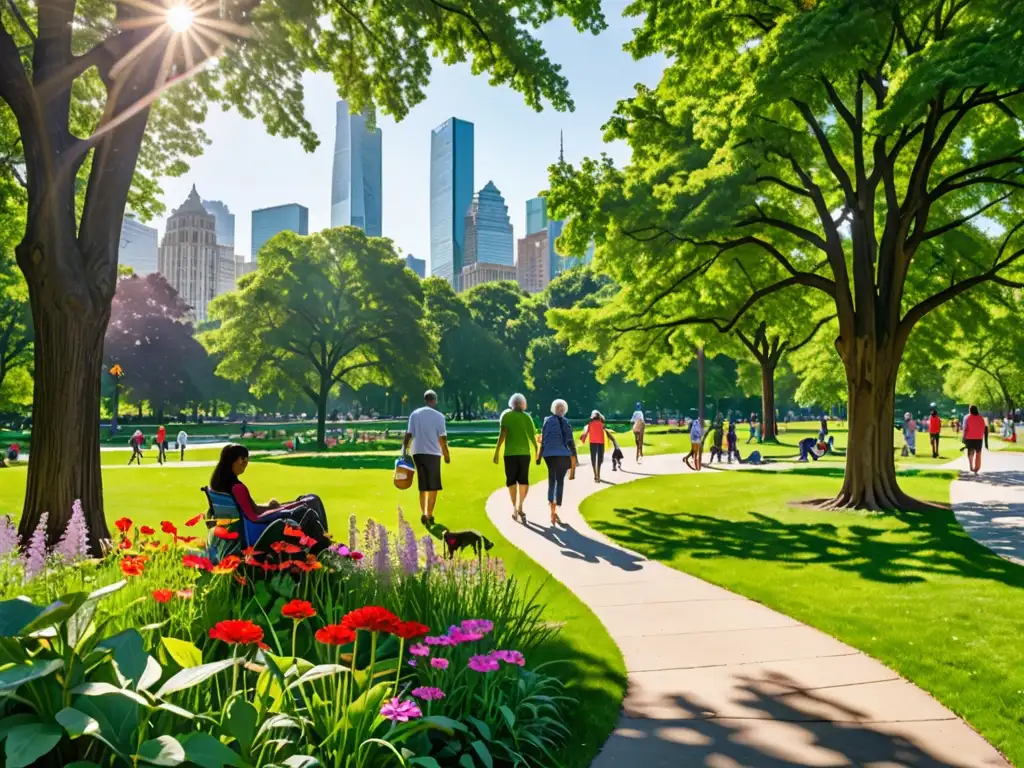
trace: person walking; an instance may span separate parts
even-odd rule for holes
[[[142,450],[142,446],[144,439],[143,433],[137,429],[129,440],[129,443],[132,449],[132,455],[130,456],[128,464],[129,466],[134,462],[141,466]]]
[[[188,435],[183,429],[177,434],[176,443],[180,453],[180,461],[183,461],[188,440]]]
[[[721,414],[719,414],[712,427],[709,465],[714,462],[716,457],[721,464],[721,458],[723,454],[723,423]]]
[[[512,395],[508,403],[508,408],[500,416],[500,432],[494,455],[494,464],[498,463],[502,445],[504,445],[504,468],[507,488],[513,505],[513,520],[520,519],[525,525],[525,515],[523,506],[529,490],[529,471],[530,463],[537,453],[536,433],[533,419],[526,410],[528,401],[520,392]]]
[[[637,402],[635,410],[631,418],[631,425],[635,440],[636,446],[636,463],[642,463],[644,442],[644,437],[646,424],[641,401]]]
[[[915,420],[910,412],[904,413],[904,433],[906,446],[910,455],[916,456],[916,437],[917,425]]]
[[[690,429],[690,453],[684,458],[684,462],[695,471],[701,471],[701,454],[704,435],[704,428],[700,418],[696,418],[691,422]]]
[[[239,434],[240,439],[245,437],[245,435],[248,429],[248,424],[247,419],[243,416],[240,427],[240,436]]]
[[[963,423],[963,441],[967,451],[969,466],[969,470],[977,475],[981,467],[981,457],[982,443],[988,450],[988,430],[986,421],[976,405],[970,405],[969,412]]]
[[[599,483],[606,443],[606,436],[613,442],[613,437],[606,427],[604,416],[597,410],[593,410],[590,419],[581,437],[581,444],[590,441],[590,448],[591,462],[595,483]]]
[[[569,479],[573,479],[577,461],[576,449],[571,427],[565,417],[568,409],[566,401],[562,399],[555,399],[551,405],[551,415],[545,418],[541,431],[541,440],[537,460],[538,466],[542,457],[548,468],[548,497],[551,527],[561,523],[557,509],[562,505],[565,479],[568,472]]]
[[[428,526],[433,523],[437,494],[442,490],[441,473],[441,461],[443,457],[445,463],[451,463],[447,440],[445,416],[436,409],[437,395],[433,390],[427,390],[424,394],[424,406],[413,411],[409,418],[407,430],[403,442],[403,454],[407,455],[412,444],[412,457],[417,473],[421,516],[421,523]]]
[[[727,462],[731,464],[734,455],[739,462],[740,458],[737,446],[738,438],[736,432],[736,425],[734,420],[730,419],[726,436],[727,452]]]
[[[939,457],[939,442],[941,430],[941,419],[935,409],[932,409],[930,415],[928,423],[928,430],[933,459]]]
[[[749,429],[749,434],[748,439],[745,443],[750,444],[757,437],[756,414],[751,412],[749,419],[748,425]]]
[[[157,431],[156,440],[158,451],[158,463],[162,465],[165,461],[167,445],[167,440],[166,429],[164,425],[160,425]]]

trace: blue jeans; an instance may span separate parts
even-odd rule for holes
[[[566,475],[571,467],[571,457],[567,456],[544,457],[548,470],[548,499],[549,503],[555,503],[558,507],[562,504],[565,479]]]

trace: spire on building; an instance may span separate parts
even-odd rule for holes
[[[560,164],[564,163],[564,134],[562,130],[560,130],[560,151],[559,160]]]

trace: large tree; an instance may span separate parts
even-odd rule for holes
[[[356,227],[341,227],[304,237],[288,231],[275,236],[261,249],[258,270],[242,280],[240,289],[218,297],[210,304],[210,316],[221,324],[201,337],[213,353],[222,357],[217,372],[228,378],[250,381],[258,396],[268,392],[305,395],[317,406],[317,445],[323,448],[329,396],[343,384],[353,390],[368,382],[385,384],[397,376],[429,377],[434,349],[423,314],[422,291],[416,276],[401,263],[390,240],[368,237]]]
[[[559,14],[570,16],[579,30],[599,31],[604,25],[599,0],[502,0],[455,4],[441,0],[313,0],[299,4],[282,0],[181,0],[171,14],[163,5],[125,0],[9,0],[0,19],[0,99],[3,103],[4,145],[18,148],[27,199],[26,224],[16,257],[28,283],[36,338],[33,454],[20,529],[25,536],[48,509],[51,538],[64,528],[74,499],[81,497],[94,540],[105,536],[98,440],[101,350],[117,278],[118,234],[127,199],[143,215],[157,210],[157,178],[186,170],[182,157],[199,152],[206,138],[199,129],[210,101],[233,107],[246,117],[261,115],[270,134],[299,138],[308,150],[319,142],[303,111],[303,72],[329,72],[352,109],[377,108],[400,119],[423,97],[434,57],[448,64],[470,60],[474,72],[521,92],[530,106],[539,109],[546,99],[558,109],[571,108],[566,81],[531,31]],[[76,190],[82,189],[83,204],[76,205]],[[75,426],[69,445],[68,424]]]
[[[616,324],[618,334],[653,329],[670,338],[675,330],[710,319],[706,316],[664,316],[657,311],[658,297],[705,288],[704,271],[757,250],[770,269],[733,315],[713,318],[720,331],[732,330],[763,299],[797,285],[813,289],[834,306],[839,328],[835,341],[849,390],[850,443],[843,486],[831,505],[878,509],[914,505],[896,483],[891,423],[898,369],[910,333],[929,312],[986,282],[1020,287],[1024,263],[1024,122],[1024,17],[1018,0],[822,0],[769,3],[762,0],[738,0],[727,5],[696,0],[634,0],[629,11],[643,18],[629,47],[636,56],[663,54],[670,61],[659,85],[620,103],[606,130],[607,138],[627,140],[632,150],[631,164],[619,170],[607,159],[554,168],[549,204],[553,216],[572,217],[563,236],[576,249],[597,238],[596,264],[633,296],[640,311]]]

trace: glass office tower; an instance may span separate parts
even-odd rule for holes
[[[542,197],[536,197],[526,201],[526,234],[531,235],[541,231],[547,228],[548,220],[546,206],[546,198]]]
[[[430,197],[430,257],[431,275],[444,278],[458,291],[463,261],[466,216],[473,199],[474,189],[474,127],[472,123],[452,117],[431,132]]]
[[[339,101],[336,106],[336,129],[332,175],[331,226],[355,226],[360,228],[369,236],[382,237],[382,133],[380,128],[369,131],[365,114],[351,114],[346,101]]]
[[[291,231],[303,236],[308,235],[308,209],[303,206],[293,203],[253,211],[251,227],[251,257],[254,264],[258,259],[258,252],[265,242],[281,231]]]

